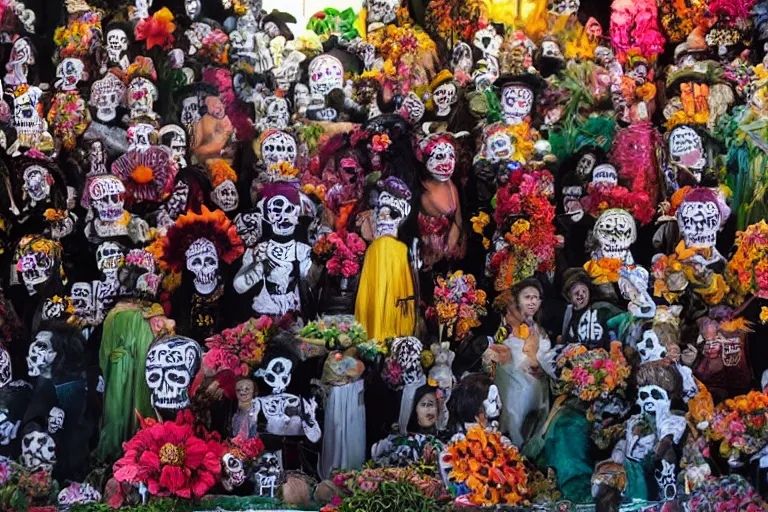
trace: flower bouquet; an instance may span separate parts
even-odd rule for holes
[[[560,373],[558,391],[562,393],[569,393],[586,402],[591,402],[599,398],[607,398],[614,390],[626,387],[631,370],[621,350],[621,342],[613,341],[609,352],[601,348],[590,350],[579,344],[572,344],[565,347],[556,363]]]
[[[528,487],[528,474],[523,459],[515,446],[502,440],[501,434],[484,430],[481,426],[477,425],[470,428],[465,438],[449,444],[442,456],[442,464],[450,468],[448,479],[452,496],[457,496],[457,501],[468,505],[483,506],[510,505],[526,506],[530,495]]]
[[[310,322],[300,331],[300,336],[309,343],[317,345],[322,345],[331,350],[345,349],[368,341],[367,333],[362,325],[351,315],[331,315],[321,317],[319,320]]]
[[[273,333],[274,321],[265,315],[258,318],[252,318],[241,324],[206,339],[206,346],[210,349],[203,357],[203,365],[215,371],[225,369],[231,370],[238,376],[247,375],[253,371],[260,363],[265,350],[267,341]]]
[[[735,253],[728,263],[726,269],[726,280],[732,291],[736,296],[734,303],[742,302],[747,295],[751,294],[759,298],[768,298],[768,223],[763,220],[749,226],[745,230],[737,232],[735,245],[738,247]]]
[[[313,255],[317,261],[324,264],[329,276],[341,276],[346,279],[359,274],[366,248],[366,244],[360,236],[352,232],[343,233],[331,233],[320,238],[313,248]]]
[[[768,395],[762,392],[752,391],[745,395],[741,395],[718,404],[715,410],[715,415],[710,435],[712,439],[720,441],[720,454],[724,457],[729,459],[729,463],[736,464],[745,456],[753,455],[763,448],[768,442]]]
[[[437,276],[434,292],[434,305],[429,307],[426,312],[427,318],[436,319],[439,326],[441,342],[444,328],[448,329],[447,336],[450,337],[454,335],[457,340],[461,340],[468,335],[471,329],[480,325],[479,317],[487,314],[486,307],[487,296],[484,290],[478,289],[475,277],[470,274],[465,274],[460,270],[445,277]]]

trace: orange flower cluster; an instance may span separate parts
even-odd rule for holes
[[[478,425],[470,428],[465,438],[449,445],[443,460],[453,466],[448,478],[451,482],[469,490],[469,501],[474,505],[486,506],[503,505],[527,505],[530,494],[528,487],[528,475],[523,459],[514,445],[505,445],[499,433],[488,432]]]
[[[713,272],[697,263],[702,257],[708,260],[711,256],[711,249],[703,248],[686,248],[685,242],[681,241],[676,248],[674,254],[668,255],[661,255],[655,262],[651,270],[654,278],[654,296],[663,297],[672,304],[676,303],[682,292],[690,285],[695,293],[701,296],[707,304],[716,305],[722,301],[729,289],[722,275]]]
[[[594,283],[598,285],[602,284],[618,282],[619,272],[623,265],[622,261],[620,259],[608,258],[602,258],[598,260],[590,260],[585,263],[583,267],[592,279]]]
[[[615,341],[611,343],[610,353],[604,349],[600,348],[587,351],[583,345],[571,345],[565,348],[562,355],[557,362],[558,368],[563,368],[559,379],[564,385],[564,390],[584,401],[591,402],[601,397],[605,397],[617,389],[626,387],[631,370],[621,350],[621,342]]]

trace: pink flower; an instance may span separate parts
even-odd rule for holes
[[[575,367],[572,372],[573,379],[578,383],[578,385],[582,386],[587,383],[589,376],[587,370],[581,367]]]
[[[342,265],[341,272],[343,276],[348,278],[357,274],[359,270],[360,266],[356,261],[352,260],[345,260]]]

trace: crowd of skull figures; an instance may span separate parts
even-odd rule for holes
[[[543,510],[768,511],[768,367],[768,191],[768,0],[617,0],[581,5],[578,0],[365,0],[347,10],[325,8],[299,27],[291,12],[265,11],[260,0],[0,0],[0,376],[0,509],[8,511],[137,507],[146,510],[436,511],[489,506]]]

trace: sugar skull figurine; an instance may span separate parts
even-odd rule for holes
[[[122,27],[116,25],[107,28],[106,37],[106,47],[109,64],[117,66],[125,72],[130,64],[130,60],[128,54],[128,47],[130,42],[128,34]]]
[[[146,365],[146,382],[151,392],[152,398],[152,406],[162,412],[173,414],[177,411],[188,407],[190,403],[189,388],[200,366],[202,357],[202,350],[197,342],[187,337],[171,335],[160,338],[151,345],[147,354]]]
[[[696,182],[700,181],[708,162],[707,155],[702,137],[698,132],[688,125],[679,125],[672,129],[668,136],[668,150],[670,162],[673,170],[677,170],[677,173],[686,172],[693,176]],[[678,184],[681,182],[681,176],[677,176],[675,183]]]
[[[32,235],[21,238],[18,244],[16,270],[19,274],[23,283],[26,287],[29,295],[33,295],[46,289],[50,283],[66,281],[61,264],[62,248],[59,242]]]
[[[334,56],[329,54],[321,54],[313,59],[310,63],[308,71],[309,75],[309,92],[312,97],[318,97],[324,99],[333,89],[343,88],[344,84],[344,69],[340,60]]]
[[[717,234],[722,228],[730,215],[730,210],[723,200],[716,192],[707,188],[695,188],[686,194],[677,209],[675,215],[686,248],[695,249],[700,252],[709,252],[709,256],[701,254],[702,262],[708,265],[724,260],[715,247],[717,239]]]
[[[258,208],[263,219],[271,228],[271,237],[267,240],[260,242],[255,248],[247,250],[243,259],[243,263],[234,280],[235,289],[242,294],[254,289],[253,309],[257,314],[282,315],[292,311],[301,312],[301,299],[299,291],[299,281],[306,278],[311,264],[311,247],[295,239],[293,235],[299,220],[301,205],[298,190],[287,184],[276,183],[265,187]]]
[[[226,212],[230,212],[236,210],[239,205],[239,196],[236,185],[237,181],[237,175],[231,167],[224,160],[218,159],[210,159],[207,163],[213,189],[210,196],[212,201],[221,209]]]
[[[116,75],[111,72],[107,72],[105,76],[91,85],[91,96],[88,104],[96,108],[96,120],[107,123],[114,120],[117,116],[117,109],[124,104],[127,87]]]
[[[97,175],[89,178],[86,184],[86,189],[81,199],[81,204],[89,210],[86,219],[85,234],[89,239],[96,240],[124,237],[128,237],[135,242],[146,240],[149,228],[147,223],[139,217],[131,214],[125,210],[125,200],[126,188],[122,181],[114,175]]]
[[[54,147],[52,135],[47,131],[47,122],[41,114],[42,110],[42,91],[39,87],[23,85],[15,88],[12,93],[13,108],[12,117],[12,125],[16,131],[16,140],[7,150],[8,155],[17,156],[21,153],[20,149],[35,148],[44,152],[51,152]]]
[[[635,220],[626,210],[618,209],[608,209],[597,218],[593,231],[593,235],[598,248],[592,253],[592,259],[608,258],[621,260],[623,264],[630,265],[635,263],[629,248],[637,239],[637,229]]]

